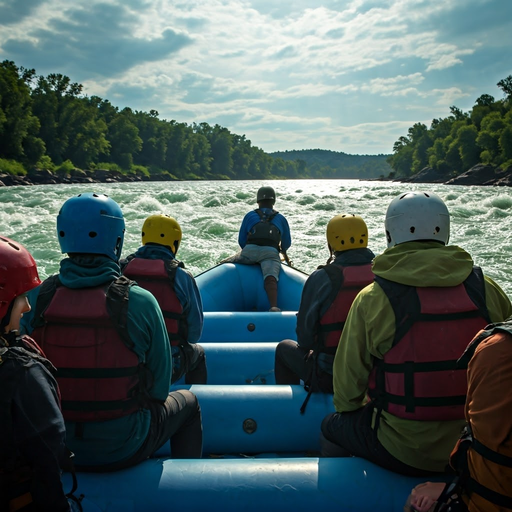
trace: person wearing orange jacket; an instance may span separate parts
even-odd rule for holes
[[[471,512],[501,512],[512,511],[512,392],[512,317],[505,322],[490,325],[476,335],[460,361],[461,366],[469,359],[468,370],[468,388],[465,411],[468,427],[456,445],[450,457],[450,464],[458,472],[455,481],[448,484],[427,482],[416,487],[409,498],[406,509],[424,512],[431,510],[444,510],[448,511],[467,510]]]

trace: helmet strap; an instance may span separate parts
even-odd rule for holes
[[[0,324],[0,335],[1,337],[4,333],[5,329],[10,322],[12,312],[16,298],[16,296],[11,302],[4,317],[1,319]]]

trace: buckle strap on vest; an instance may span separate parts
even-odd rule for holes
[[[477,494],[486,500],[500,507],[512,509],[512,497],[504,495],[493,490],[481,484],[471,477],[469,477],[466,483],[466,488],[469,493],[473,492]]]

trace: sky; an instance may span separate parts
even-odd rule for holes
[[[498,99],[505,97],[496,83],[512,74],[512,0],[70,0],[0,0],[0,61],[13,60],[18,67],[33,68],[39,76],[58,72],[83,85],[86,96],[97,95],[118,107],[147,112],[157,110],[160,118],[186,123],[220,124],[267,152],[320,148],[352,154],[391,154],[394,142],[418,121],[430,126],[432,119],[448,117],[452,105],[468,112],[481,94],[489,94]]]

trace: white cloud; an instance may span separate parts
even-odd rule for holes
[[[243,134],[266,150],[320,147],[352,153],[391,152],[395,139],[426,116],[445,117],[449,106],[484,93],[499,95],[492,88],[511,71],[508,56],[512,40],[510,0],[455,0],[439,2],[420,0],[297,0],[287,3],[264,0],[124,0],[30,0],[25,11],[10,14],[10,22],[0,28],[0,59],[10,59],[41,74],[60,72],[84,84],[87,95],[97,94],[122,107],[129,106],[136,110],[158,109],[161,117],[186,122],[225,123],[232,132]],[[499,40],[488,37],[488,26],[501,35]],[[484,57],[492,50],[492,60]]]

